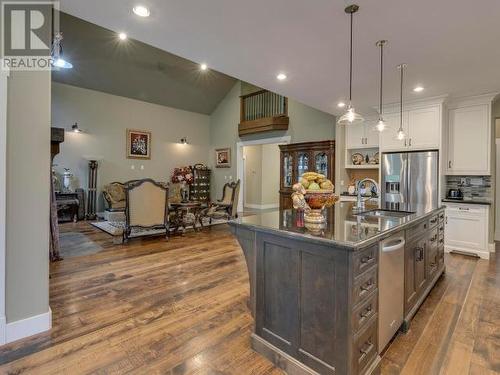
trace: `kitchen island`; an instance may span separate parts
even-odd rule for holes
[[[229,223],[245,254],[250,280],[250,308],[256,322],[251,346],[289,374],[379,374],[380,352],[379,343],[379,248],[384,241],[397,235],[404,248],[404,266],[402,258],[399,277],[401,281],[401,310],[403,314],[401,324],[403,330],[408,328],[411,319],[444,270],[444,208],[433,209],[419,206],[414,213],[398,214],[377,210],[376,206],[366,206],[367,214],[353,214],[352,203],[345,202],[325,210],[326,225],[322,228],[307,225],[301,212],[294,210],[279,210],[241,218]],[[384,278],[393,271],[384,271]]]

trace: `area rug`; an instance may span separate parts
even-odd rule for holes
[[[93,226],[115,237],[121,237],[125,228],[125,222],[121,221],[100,221],[89,223]],[[144,236],[165,234],[165,229],[146,229],[134,228],[131,232],[130,238]],[[208,219],[204,219],[202,224],[206,227],[213,225],[217,225],[227,223],[227,220],[221,219],[213,220],[211,224]]]
[[[64,258],[87,255],[94,254],[104,249],[101,246],[91,240],[89,237],[84,234],[76,232],[65,232],[60,234],[59,240],[60,246],[60,255]]]

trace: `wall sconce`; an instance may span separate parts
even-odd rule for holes
[[[182,139],[181,137],[180,144],[184,144],[182,145],[188,144],[187,137],[183,137]]]
[[[77,125],[76,121],[74,125],[72,125],[71,129],[72,127],[72,132],[76,133],[80,133],[83,131],[78,127],[78,123]]]

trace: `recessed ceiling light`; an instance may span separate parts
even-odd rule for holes
[[[201,65],[200,63],[200,68],[202,71],[206,71],[208,68],[207,64],[203,63]]]
[[[282,73],[279,73],[276,78],[281,81],[285,80],[287,78],[286,74]]]
[[[138,5],[133,8],[133,12],[137,15],[141,17],[149,17],[150,15],[150,11],[147,7],[140,5]]]
[[[340,108],[346,107],[345,106],[346,104],[344,102],[340,102],[336,105]]]
[[[120,40],[126,40],[127,38],[127,34],[123,32],[122,32],[118,34]]]
[[[414,88],[413,91],[416,92],[422,92],[424,89],[424,87],[420,86],[418,86]]]

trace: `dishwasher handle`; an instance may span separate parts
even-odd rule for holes
[[[381,246],[382,252],[391,252],[399,250],[404,247],[405,243],[405,241],[404,237],[399,237],[397,238],[390,238],[381,242]]]

